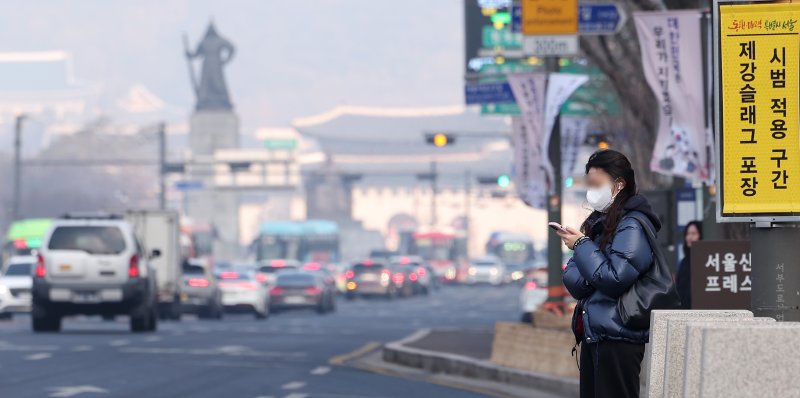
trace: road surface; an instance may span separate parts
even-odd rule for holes
[[[446,287],[430,295],[392,301],[377,299],[349,301],[339,299],[337,312],[323,316],[311,311],[279,313],[262,322],[246,315],[227,315],[223,321],[201,320],[187,316],[180,322],[160,322],[158,332],[150,334],[130,334],[126,318],[106,323],[97,318],[72,318],[65,320],[63,332],[56,334],[33,334],[30,330],[30,317],[18,315],[12,322],[0,322],[0,384],[3,397],[113,397],[336,398],[402,398],[413,397],[466,398],[483,396],[476,393],[418,381],[396,378],[331,364],[330,359],[404,337],[422,328],[451,328],[488,329],[497,321],[518,320],[517,299],[519,286],[487,287]]]

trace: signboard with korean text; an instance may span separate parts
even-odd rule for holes
[[[543,35],[574,34],[578,32],[578,0],[521,0],[521,26],[523,35]]]
[[[751,254],[749,241],[697,241],[691,247],[691,299],[692,309],[750,309],[752,284],[751,277]]]
[[[737,222],[748,221],[800,221],[800,126],[798,122],[799,97],[798,82],[800,55],[800,4],[770,3],[718,2],[715,10],[715,81],[719,91],[716,100],[717,129],[716,136],[718,188],[717,217],[719,221]]]

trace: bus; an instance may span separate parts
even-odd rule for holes
[[[524,273],[526,269],[534,268],[535,252],[533,240],[528,236],[524,234],[518,234],[498,231],[491,234],[486,244],[486,253],[499,257],[505,264],[510,273],[511,279],[515,281],[520,280],[524,277]]]
[[[309,220],[305,221],[273,221],[262,224],[257,238],[253,243],[253,249],[257,262],[280,259],[287,260],[296,260],[302,262],[333,263],[340,260],[340,233],[338,225],[334,222],[323,220]]]
[[[34,219],[25,219],[13,222],[9,227],[5,239],[6,241],[3,247],[2,260],[3,267],[12,256],[22,256],[31,255],[33,251],[40,248],[44,237],[52,223],[52,219],[46,218],[36,218]]]
[[[411,241],[406,254],[419,256],[428,262],[438,279],[447,283],[455,283],[463,280],[466,276],[468,265],[466,236],[462,233],[447,229],[422,229],[411,233]]]

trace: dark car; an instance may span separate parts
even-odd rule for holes
[[[398,295],[399,291],[397,284],[392,281],[393,274],[391,268],[383,263],[369,259],[355,264],[346,274],[347,279],[346,286],[347,291],[346,296],[350,300],[358,296],[383,296],[391,300]]]
[[[216,279],[210,271],[205,267],[199,264],[190,262],[186,262],[183,266],[183,281],[184,285],[182,289],[181,302],[181,308],[184,313],[191,313],[196,315],[201,318],[206,318],[221,319],[223,315],[222,294],[218,286]]]
[[[277,312],[282,310],[308,308],[315,309],[319,314],[335,311],[335,293],[334,288],[330,285],[326,284],[322,277],[309,272],[282,272],[277,275],[275,285],[270,291],[270,303],[271,311]]]

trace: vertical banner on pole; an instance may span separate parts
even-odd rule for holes
[[[561,142],[561,157],[562,177],[565,178],[573,175],[578,158],[580,148],[586,139],[590,122],[590,118],[572,117],[566,117],[562,116],[560,124]]]
[[[546,75],[541,73],[528,73],[524,74],[509,74],[508,80],[521,111],[521,117],[512,119],[513,134],[512,138],[514,146],[515,182],[519,195],[526,204],[532,207],[542,209],[546,208],[546,195],[552,183],[550,176],[543,167],[543,156],[541,142],[543,138],[543,124],[544,118]]]
[[[705,124],[702,71],[702,48],[700,26],[701,13],[697,10],[650,12],[633,13],[641,49],[644,74],[659,103],[658,132],[650,167],[652,171],[699,181],[709,181],[709,162]]]
[[[553,166],[550,160],[548,153],[553,127],[563,105],[566,101],[578,88],[589,80],[588,75],[580,74],[558,73],[551,73],[548,79],[544,120],[544,132],[542,141],[540,143],[544,157],[543,165],[548,174],[549,182],[554,180]],[[555,194],[555,186],[552,184],[548,186],[548,194]]]

